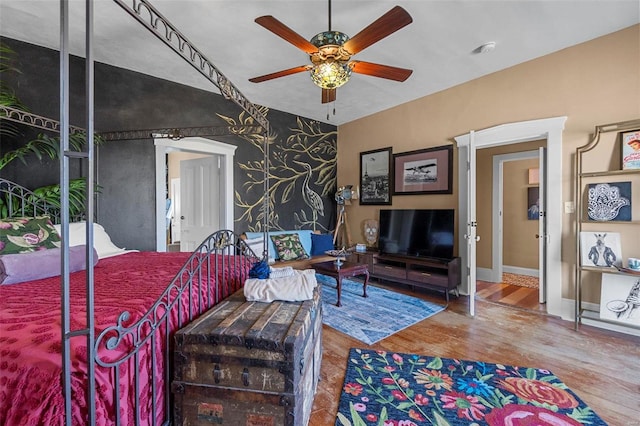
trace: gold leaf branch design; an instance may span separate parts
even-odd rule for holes
[[[276,208],[291,201],[295,195],[295,189],[299,180],[303,180],[307,174],[306,170],[300,170],[294,166],[293,160],[309,163],[312,168],[312,174],[317,177],[314,183],[322,188],[320,192],[322,197],[330,196],[336,185],[336,143],[337,131],[323,132],[319,122],[296,117],[297,127],[289,128],[291,132],[283,145],[277,143],[278,134],[271,129],[267,137],[270,152],[269,165],[269,193],[268,199],[270,215],[268,222],[269,229],[282,229],[279,224],[279,214]],[[242,186],[244,194],[235,191],[235,205],[244,212],[235,220],[240,223],[246,223],[249,230],[254,231],[262,230],[264,219],[264,159],[239,163],[239,167],[246,174],[247,179]],[[219,114],[216,114],[230,125],[254,125],[254,119],[243,111],[237,119]],[[239,132],[235,134],[250,143],[264,154],[264,139],[262,135],[248,135]],[[300,212],[293,212],[297,228],[314,226],[313,220],[308,218],[307,214],[303,208]],[[269,110],[265,107],[260,107],[260,111],[266,116]],[[251,194],[261,194],[253,201],[249,201]],[[326,230],[326,226],[320,225],[322,229]]]

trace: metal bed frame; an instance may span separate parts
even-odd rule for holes
[[[70,330],[69,269],[69,160],[74,157],[87,160],[87,207],[86,212],[87,240],[86,265],[93,265],[93,251],[94,185],[94,111],[93,0],[85,0],[86,13],[85,34],[86,129],[69,126],[69,56],[69,0],[60,0],[60,122],[8,107],[0,108],[0,118],[54,131],[60,131],[61,149],[60,165],[61,209],[45,204],[28,190],[5,180],[0,181],[0,195],[4,195],[12,216],[24,213],[27,209],[49,215],[57,222],[61,223],[62,253],[61,267],[62,305],[62,363],[65,404],[65,425],[72,425],[71,358],[70,341],[75,337],[85,337],[87,344],[87,359],[94,360],[87,365],[86,398],[88,402],[87,424],[96,424],[95,365],[111,368],[117,384],[119,365],[132,359],[137,363],[139,351],[146,345],[154,345],[159,331],[166,324],[173,309],[181,309],[178,294],[191,290],[196,278],[198,285],[206,285],[207,300],[198,300],[197,309],[189,314],[189,321],[238,289],[216,281],[219,267],[242,265],[246,261],[255,259],[253,252],[229,230],[218,231],[207,238],[195,251],[150,310],[135,324],[125,326],[129,313],[123,311],[115,324],[95,336],[93,266],[86,269],[86,327],[78,330]],[[158,129],[108,133],[107,139],[139,139],[141,135],[162,135],[173,138],[194,132],[201,136],[209,135],[261,134],[264,142],[264,193],[269,191],[268,171],[269,157],[267,138],[269,131],[269,121],[195,46],[146,0],[112,0],[215,85],[225,98],[237,104],[253,118],[255,123],[247,126],[190,128],[184,129]],[[134,341],[133,350],[114,361],[107,361],[98,355],[98,347],[114,350],[126,341]],[[69,133],[84,131],[87,136],[87,152],[77,152],[69,150]],[[165,417],[160,424],[170,424],[170,370],[165,368]],[[136,425],[141,424],[140,413],[139,374],[137,370],[134,378],[136,393],[134,400]],[[171,333],[167,329],[163,361],[152,358],[152,363],[161,362],[170,365]],[[153,423],[156,424],[156,396],[158,391],[152,379]],[[264,233],[268,228],[269,204],[266,195],[264,201]],[[117,404],[114,412],[115,424],[123,424]],[[115,400],[119,401],[119,390],[116,385]],[[17,208],[13,207],[16,200],[20,200]],[[212,255],[217,259],[212,266]]]

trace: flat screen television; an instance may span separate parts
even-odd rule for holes
[[[379,240],[378,244],[380,253],[416,257],[424,257],[448,260],[453,259],[454,231],[454,209],[384,209],[380,211],[379,230]]]

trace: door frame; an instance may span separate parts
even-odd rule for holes
[[[458,156],[458,170],[459,252],[463,265],[467,264],[467,241],[464,237],[467,227],[467,214],[469,191],[467,183],[467,155],[475,155],[475,149],[546,139],[548,152],[546,159],[547,178],[547,185],[551,188],[562,188],[562,133],[567,116],[519,122],[505,124],[473,132],[475,145],[470,148],[470,133],[464,134],[454,138],[459,149]],[[561,252],[562,228],[562,190],[548,193],[547,217],[549,226],[548,232],[549,238],[548,262],[547,266],[549,282],[553,281],[555,285],[549,285],[547,289],[547,312],[553,315],[562,316],[562,275]],[[475,297],[475,285],[469,286],[469,271],[463,271],[461,291],[470,297]],[[468,268],[476,268],[475,263]]]
[[[234,158],[236,146],[200,137],[190,137],[177,140],[161,138],[154,138],[155,152],[156,198],[156,251],[163,252],[167,250],[166,241],[166,229],[165,212],[167,192],[166,172],[167,168],[167,153],[174,151],[185,151],[217,155],[221,157],[221,199],[224,203],[223,216],[220,221],[225,229],[234,230],[234,181],[233,177],[234,169]]]

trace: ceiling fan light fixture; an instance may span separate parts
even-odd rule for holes
[[[351,75],[351,68],[348,63],[341,63],[333,60],[329,60],[313,66],[310,71],[310,75],[313,82],[318,86],[324,89],[334,89],[342,86],[348,81]]]
[[[349,40],[349,36],[344,33],[337,31],[326,31],[315,35],[310,41],[313,45],[319,48],[327,45],[331,45],[342,46],[345,42]]]

